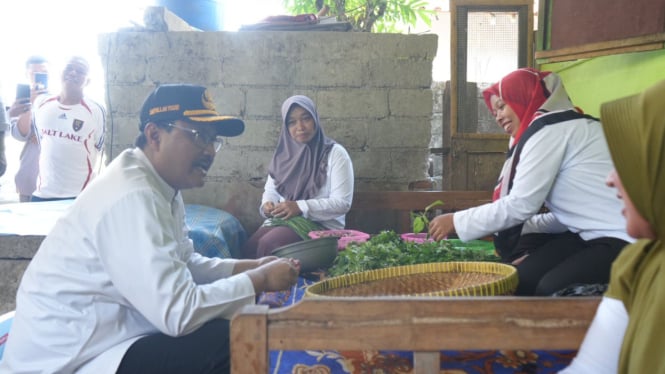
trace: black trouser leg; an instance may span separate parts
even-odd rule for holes
[[[230,325],[228,320],[216,319],[207,323],[197,330],[187,335],[179,337],[172,337],[161,333],[144,337],[135,342],[126,353],[117,371],[118,374],[204,374],[211,374],[215,373],[225,374],[230,372],[230,346],[229,341]]]

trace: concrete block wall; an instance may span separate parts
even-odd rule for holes
[[[346,147],[354,163],[356,190],[405,190],[410,182],[427,178],[433,102],[432,79],[432,61],[436,53],[437,35],[376,34],[344,32],[167,32],[122,31],[99,36],[99,50],[105,71],[109,125],[105,152],[108,160],[131,146],[137,133],[139,108],[146,95],[159,83],[183,82],[201,84],[210,88],[219,111],[244,118],[247,130],[241,137],[228,138],[219,153],[203,188],[183,192],[186,202],[218,207],[235,215],[250,233],[259,226],[258,206],[269,164],[281,126],[280,104],[294,93],[308,95],[317,103],[323,127],[327,135]]]
[[[0,315],[15,309],[15,300],[16,292],[24,271],[35,254],[44,237],[29,235],[24,236],[12,235],[4,235],[0,237],[0,281],[2,285],[0,288]]]

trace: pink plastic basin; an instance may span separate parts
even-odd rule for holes
[[[365,242],[370,238],[369,234],[355,230],[324,230],[320,231],[312,231],[308,234],[310,238],[314,239],[322,237],[332,236],[339,237],[338,244],[338,250],[343,250],[349,243],[354,242],[361,243]]]

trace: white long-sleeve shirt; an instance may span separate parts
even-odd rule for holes
[[[195,252],[184,222],[184,205],[180,194],[160,178],[141,150],[134,149],[122,152],[95,181],[82,193],[49,233],[25,272],[17,294],[17,309],[0,368],[0,373],[114,373],[127,349],[140,337],[159,332],[173,336],[179,336],[192,332],[211,319],[228,318],[243,305],[254,303],[255,295],[251,279],[245,274],[231,275],[236,260],[203,257]]]
[[[350,157],[342,145],[335,144],[329,152],[326,181],[314,197],[310,199],[296,201],[304,217],[320,223],[328,229],[343,229],[345,225],[345,215],[350,209],[353,197],[354,183],[353,167]],[[266,202],[282,202],[286,199],[278,193],[275,187],[274,180],[268,175],[266,182],[259,211],[261,215],[265,217],[261,208]]]
[[[632,242],[625,229],[625,219],[621,214],[623,203],[616,197],[614,189],[606,186],[605,181],[613,166],[600,122],[583,118],[546,126],[531,137],[524,146],[515,173],[512,189],[508,195],[491,203],[454,213],[455,231],[462,240],[476,239],[516,225],[529,220],[526,232],[560,232],[566,229],[579,234],[584,241],[602,237],[613,237]],[[534,216],[544,204],[552,214]]]
[[[599,305],[595,315],[575,358],[567,368],[559,372],[559,374],[614,374],[618,372],[619,360],[623,340],[629,321],[629,316],[622,301],[604,295]]]

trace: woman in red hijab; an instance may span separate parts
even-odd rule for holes
[[[548,295],[576,284],[608,283],[611,263],[631,238],[626,234],[625,221],[620,215],[621,205],[614,196],[614,192],[605,185],[605,179],[613,166],[600,122],[592,117],[583,115],[571,102],[558,74],[530,69],[519,69],[509,74],[483,92],[484,98],[498,125],[511,135],[508,154],[496,187],[492,203],[435,218],[429,225],[430,234],[437,240],[454,231],[464,241],[495,234],[495,246],[505,262],[513,263],[517,267],[519,278],[518,295]]]

